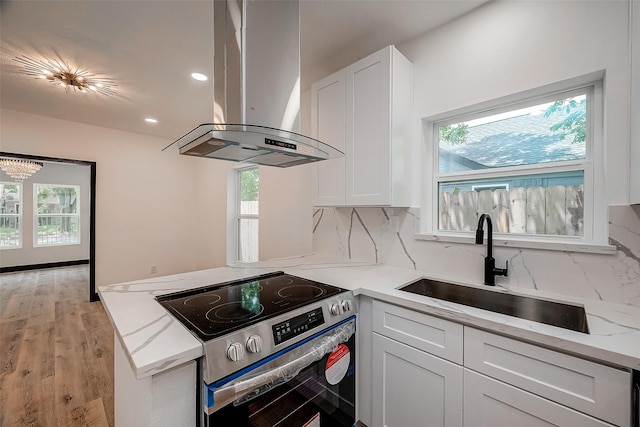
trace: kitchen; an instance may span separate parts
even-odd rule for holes
[[[438,29],[396,46],[413,63],[414,139],[419,142],[421,119],[606,69],[605,121],[606,149],[606,201],[609,219],[608,237],[619,244],[618,251],[609,255],[582,252],[495,248],[497,264],[510,260],[510,276],[497,283],[591,300],[638,307],[637,236],[632,230],[638,230],[637,208],[632,206],[636,171],[629,163],[635,146],[629,136],[638,134],[628,106],[632,101],[629,72],[629,2],[552,3],[491,2]],[[209,160],[191,159],[159,151],[168,143],[165,139],[54,119],[10,109],[2,109],[2,151],[93,160],[98,162],[97,286],[150,278],[149,265],[158,265],[157,277],[225,265],[226,212],[218,206],[226,200],[227,168],[214,168]],[[311,167],[302,166],[290,169],[260,168],[261,212],[260,258],[266,260],[316,253],[331,260],[377,263],[408,270],[397,286],[413,281],[415,272],[463,283],[480,284],[483,276],[482,258],[486,249],[479,246],[413,239],[419,225],[420,187],[414,184],[411,208],[362,207],[352,208],[325,209],[313,216],[310,189]],[[310,92],[303,91],[303,128],[310,129]],[[309,84],[360,58],[352,58],[334,69],[318,71]],[[154,232],[166,223],[180,225],[160,235]],[[545,28],[563,29],[566,40],[559,44],[557,34]],[[173,198],[169,205],[182,208],[167,211],[164,203],[168,193]],[[413,184],[420,183],[420,167],[414,167]],[[127,214],[122,213],[119,200],[126,200]],[[166,213],[149,217],[149,210]],[[140,223],[140,227],[126,227],[127,223]],[[133,169],[137,176],[128,179]],[[292,240],[280,238],[292,234]]]

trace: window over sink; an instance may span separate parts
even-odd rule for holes
[[[481,213],[490,213],[497,239],[508,240],[515,246],[527,246],[526,242],[544,244],[533,246],[564,249],[568,246],[607,246],[607,206],[604,190],[604,161],[602,76],[588,81],[584,78],[534,90],[466,108],[423,120],[428,157],[427,174],[422,181],[430,184],[423,192],[423,220],[420,232],[443,240],[471,238]]]

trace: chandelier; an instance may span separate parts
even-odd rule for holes
[[[24,74],[49,81],[62,87],[67,90],[72,89],[83,93],[92,92],[100,93],[106,95],[115,95],[117,92],[113,89],[116,85],[111,78],[99,77],[79,68],[72,68],[66,63],[61,62],[57,60],[35,60],[23,55],[12,59],[24,66],[20,71]]]
[[[38,171],[43,167],[43,163],[29,160],[14,159],[4,158],[0,158],[0,169],[1,169],[12,178],[21,182],[29,177],[34,173]]]

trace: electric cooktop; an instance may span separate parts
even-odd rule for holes
[[[276,316],[305,305],[346,291],[340,288],[287,274],[282,271],[178,292],[155,297],[157,301],[173,314],[190,330],[203,341],[211,340],[228,333]]]

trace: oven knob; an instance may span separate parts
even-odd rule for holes
[[[351,310],[352,308],[352,304],[350,300],[343,300],[342,302],[341,300],[341,305],[344,312],[347,312]]]
[[[330,308],[330,311],[332,315],[338,315],[342,314],[342,307],[340,304],[336,303],[337,304],[332,304]]]
[[[228,347],[227,352],[227,358],[232,361],[235,362],[242,360],[244,356],[244,348],[240,343],[236,342],[234,342]]]
[[[260,336],[256,335],[251,335],[248,339],[246,343],[246,348],[249,353],[259,353],[262,349],[262,340]]]

